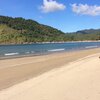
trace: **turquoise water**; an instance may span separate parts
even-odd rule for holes
[[[81,50],[85,49],[96,48],[100,47],[100,42],[76,42],[72,43],[72,42],[70,43],[54,43],[38,44],[30,44],[14,45],[1,45],[0,48],[0,58],[7,58],[14,57],[27,56],[34,55],[32,56],[36,55],[45,54],[57,52],[61,52],[66,51],[66,52],[70,51]]]

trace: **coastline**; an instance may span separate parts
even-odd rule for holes
[[[51,43],[52,44],[57,43],[61,44],[59,43],[73,43],[84,42],[82,43],[87,42],[100,42],[100,40],[85,40],[83,41],[64,41],[54,42],[56,41],[52,42],[36,42],[24,43],[7,43],[9,44],[5,43],[1,43],[0,46],[5,45],[18,45],[31,44],[46,44]]]
[[[0,56],[0,60],[9,59],[21,58],[25,57],[40,56],[51,54],[53,53],[54,55],[54,53],[67,52],[78,51],[87,49],[87,50],[89,49],[100,48],[100,41],[72,41],[68,42],[50,42],[38,43],[28,44],[24,44],[20,45],[22,44],[18,44],[14,45],[16,44],[5,45],[1,45],[0,49],[1,47]],[[69,43],[72,43],[72,48],[71,46],[68,50]],[[42,44],[43,51],[39,50],[39,49],[41,46]],[[62,44],[60,48],[57,47],[58,44]],[[50,47],[49,49],[48,47],[50,43]],[[37,47],[37,46],[40,47],[38,48]],[[51,47],[55,46],[54,47],[54,48]],[[26,48],[29,47],[29,49]],[[53,43],[53,46],[51,46],[52,45]],[[76,45],[75,47],[73,46]],[[82,46],[83,44],[83,48]],[[47,49],[44,49],[45,48]]]
[[[4,90],[0,91],[0,100],[34,100],[32,99],[39,100],[77,100],[99,100],[100,98],[100,82],[99,78],[100,74],[100,62],[99,55],[100,57],[100,52],[97,52],[100,48],[98,50],[96,49],[92,50],[94,49],[84,51],[80,52],[76,52],[77,55],[80,54],[85,56],[83,58],[82,56],[76,60],[71,61],[73,62],[67,63],[60,68],[57,69],[53,68],[53,70],[46,71],[46,73],[41,74],[43,75],[38,75],[38,77],[32,78],[26,81],[22,82]],[[93,50],[94,52],[94,53],[92,52]]]
[[[5,89],[19,83],[32,78],[36,78],[35,77],[40,75],[53,69],[60,68],[65,65],[71,62],[75,61],[79,59],[87,56],[92,54],[99,53],[100,53],[100,48],[96,48],[94,49],[82,50],[78,51],[68,52],[55,53],[46,55],[30,57],[17,58],[11,59],[0,60],[0,75],[1,73],[0,78],[0,90]]]

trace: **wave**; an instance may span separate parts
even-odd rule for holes
[[[31,52],[26,52],[26,54],[29,54]]]
[[[55,49],[47,50],[50,52],[60,51],[64,51],[66,49],[63,48],[61,49]]]
[[[3,54],[6,56],[16,55],[20,54],[16,52],[17,53],[9,53]]]
[[[33,51],[31,51],[31,53],[36,53]]]
[[[84,47],[88,49],[89,48],[97,48],[99,46],[86,46],[88,47]]]

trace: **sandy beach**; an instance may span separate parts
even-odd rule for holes
[[[12,59],[0,60],[0,90],[1,88],[0,95],[0,100],[100,100],[100,58],[99,60],[100,52],[100,48],[96,48],[98,49],[92,49],[79,51],[63,53],[52,54],[48,55],[33,57],[18,58]]]

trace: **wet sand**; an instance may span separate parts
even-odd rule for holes
[[[23,82],[15,85],[7,89],[0,91],[0,100],[100,100],[100,58],[99,60],[100,53],[97,53],[81,58],[68,64],[63,65],[61,68],[57,69],[54,68],[54,69],[36,77]],[[81,51],[80,53],[81,55],[86,54],[87,54],[87,50],[85,51]],[[92,50],[88,50],[89,53],[88,54],[93,52]],[[75,53],[73,53],[73,55],[77,54],[77,56],[79,52]],[[61,57],[62,59],[62,57],[59,53],[59,57]],[[96,48],[94,51],[98,51]],[[49,56],[54,56],[52,55],[51,55]],[[71,53],[70,55],[72,55]],[[42,64],[41,65],[42,67]]]
[[[46,55],[40,56],[30,57],[18,58],[10,59],[0,60],[0,90],[2,90],[6,88],[10,87],[23,81],[28,80],[32,78],[36,78],[35,77],[40,75],[53,69],[60,68],[67,64],[69,64],[71,62],[79,59],[92,54],[98,53],[100,52],[100,48],[96,48],[98,49],[81,50],[81,51],[68,52],[58,53]]]

